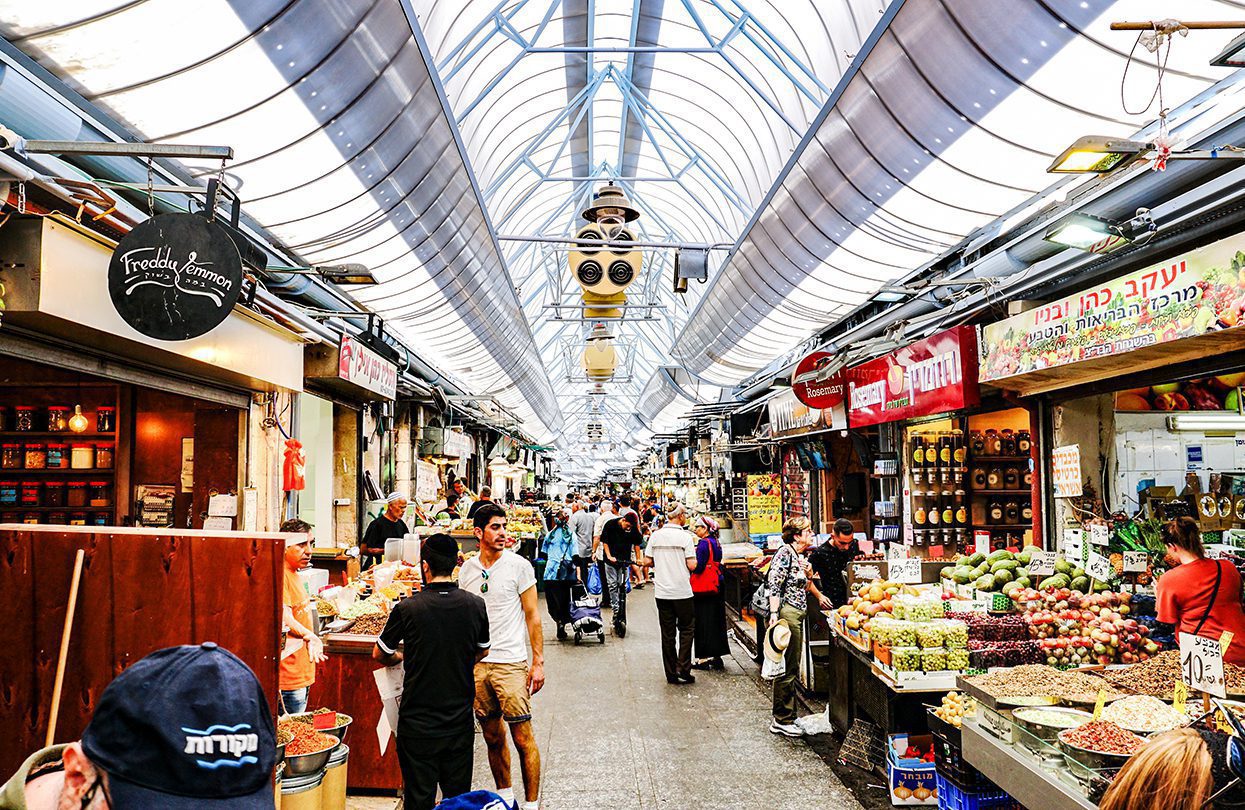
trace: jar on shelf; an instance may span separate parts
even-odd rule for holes
[[[21,445],[16,443],[6,443],[0,446],[0,468],[5,469],[20,469],[23,464],[23,459],[21,449]]]
[[[985,438],[982,432],[974,430],[970,432],[969,443],[970,454],[974,458],[979,457],[985,453]]]
[[[66,499],[66,486],[64,481],[49,481],[45,484],[43,505],[50,507],[60,507],[65,505]]]
[[[987,489],[995,490],[1003,488],[1003,471],[1001,466],[996,464],[987,469]]]
[[[92,507],[108,507],[112,506],[112,487],[110,482],[106,481],[93,481],[89,482],[88,493],[88,505]]]
[[[973,467],[971,474],[971,482],[974,490],[983,490],[987,488],[988,482],[986,469],[982,467]]]
[[[31,512],[23,513],[22,520],[22,524],[35,525],[40,522],[38,513]]]
[[[19,494],[19,484],[15,481],[0,481],[0,505],[12,506],[18,504]]]
[[[115,445],[112,443],[99,443],[95,445],[95,467],[98,469],[112,469],[114,466],[114,455]]]
[[[47,468],[52,469],[69,469],[70,461],[69,445],[62,443],[53,442],[47,444]]]
[[[1033,474],[1032,470],[1025,468],[1021,475],[1021,485],[1027,489],[1032,487],[1033,481]]]
[[[1010,429],[1004,429],[1000,435],[1000,442],[1001,454],[1007,456],[1013,456],[1017,455],[1016,438],[1014,432]]]
[[[20,504],[24,507],[37,507],[41,505],[42,485],[38,482],[32,482],[28,481],[22,483],[20,487]]]
[[[71,457],[70,468],[79,470],[92,469],[95,467],[95,448],[93,444],[73,444],[71,447]]]
[[[1017,468],[1013,467],[1008,467],[1004,469],[1003,480],[1003,489],[1018,489],[1020,485],[1019,472]]]
[[[75,512],[70,514],[69,519],[69,525],[82,526],[87,525],[87,514],[83,512]]]
[[[1011,525],[1018,524],[1020,519],[1020,509],[1018,504],[1014,499],[1006,502],[1004,509],[1004,522]]]
[[[36,470],[47,469],[47,455],[46,446],[42,443],[28,443],[24,446],[23,463],[24,469]]]
[[[61,512],[52,512],[47,515],[47,523],[51,525],[66,525],[68,521],[67,513]]]
[[[68,406],[49,406],[47,409],[47,432],[63,432],[68,430],[69,410]]]
[[[83,481],[71,481],[66,483],[66,505],[70,507],[85,507],[87,504],[87,482]]]
[[[14,430],[20,432],[29,432],[34,430],[34,408],[30,406],[16,406],[14,410],[15,415],[14,422]]]
[[[109,433],[114,431],[116,423],[115,418],[115,408],[111,406],[100,406],[96,412],[97,432],[102,433]]]
[[[111,514],[108,512],[93,512],[89,518],[89,525],[102,526],[106,526],[110,524],[110,518]]]
[[[996,525],[1002,525],[1004,517],[1004,507],[1002,502],[997,500],[991,500],[988,505],[987,513],[988,523]]]
[[[991,456],[996,456],[1001,455],[1001,437],[996,429],[991,428],[986,431],[984,438],[984,455]]]
[[[1033,515],[1032,506],[1030,502],[1026,500],[1022,504],[1020,512],[1021,522],[1024,523],[1032,523]]]
[[[1031,433],[1027,430],[1022,430],[1017,432],[1016,437],[1016,455],[1029,456],[1032,448]]]

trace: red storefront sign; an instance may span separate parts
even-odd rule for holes
[[[857,427],[945,413],[979,405],[977,332],[973,326],[960,326],[937,334],[846,371],[849,425]]]
[[[833,410],[842,406],[845,398],[844,380],[841,373],[836,373],[824,380],[817,380],[815,376],[825,365],[833,361],[835,354],[817,350],[801,360],[792,376],[792,391],[799,400],[811,408]]]

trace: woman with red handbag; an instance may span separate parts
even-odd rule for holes
[[[695,613],[694,651],[696,660],[692,666],[697,669],[724,669],[723,656],[729,654],[724,596],[722,586],[722,566],[723,552],[718,537],[720,529],[718,523],[709,517],[701,516],[694,522],[693,531],[699,539],[697,546],[697,565],[690,575]]]

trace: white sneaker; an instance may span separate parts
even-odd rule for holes
[[[791,737],[802,737],[805,733],[801,727],[795,724],[785,724],[781,723],[776,720],[772,720],[769,730],[771,733],[784,735]]]

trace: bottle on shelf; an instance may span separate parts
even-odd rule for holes
[[[986,475],[987,481],[986,488],[992,490],[1003,489],[1003,474],[1002,467],[996,463],[989,467]]]
[[[1032,447],[1031,435],[1028,430],[1022,430],[1017,432],[1016,437],[1016,455],[1026,456],[1030,455]]]
[[[984,442],[984,451],[983,455],[992,456],[996,456],[1001,455],[1001,439],[997,430],[992,428],[986,431]]]
[[[953,525],[957,527],[966,527],[968,523],[968,509],[966,493],[964,489],[961,488],[954,491],[953,496],[955,507]]]
[[[1017,489],[1020,485],[1019,480],[1019,472],[1015,466],[1004,467],[1003,478],[1003,488],[1011,490]]]
[[[941,516],[941,523],[945,528],[954,525],[955,521],[955,513],[956,505],[952,491],[948,489],[943,489],[940,494]]]
[[[938,438],[939,450],[939,467],[943,469],[948,469],[952,466],[954,457],[953,437],[951,433],[940,433]]]
[[[1002,502],[996,499],[992,499],[988,504],[987,513],[987,518],[989,524],[996,525],[1002,525],[1004,517],[1004,507]]]
[[[914,476],[918,474],[925,467],[925,453],[924,438],[922,434],[914,433],[910,437],[910,457]]]
[[[1001,455],[1008,456],[1016,456],[1016,440],[1014,432],[1010,429],[1004,429],[1000,435],[1000,441]]]
[[[1012,525],[1018,524],[1020,519],[1020,510],[1016,500],[1010,500],[1005,503],[1004,510],[1004,523]]]

